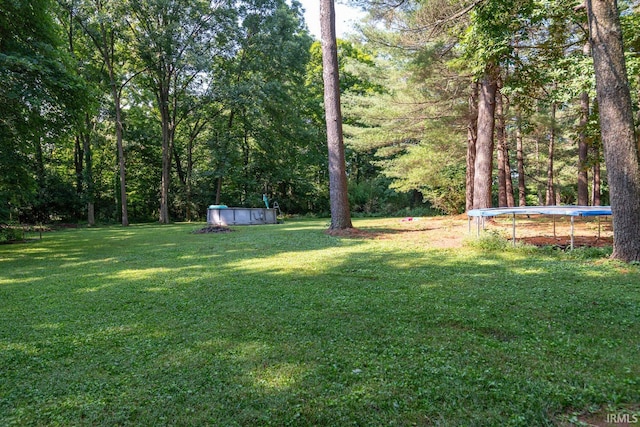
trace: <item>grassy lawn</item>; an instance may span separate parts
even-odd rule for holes
[[[477,244],[443,249],[429,245],[430,228],[418,232],[394,220],[357,220],[356,227],[382,230],[373,238],[342,238],[325,235],[326,221],[316,219],[269,226],[237,227],[231,233],[193,234],[204,224],[148,225],[69,230],[45,234],[42,241],[0,246],[0,425],[68,425],[373,426],[384,425],[501,426],[586,425],[579,420],[614,413],[640,413],[640,267],[609,261],[602,252],[518,249],[486,250]]]

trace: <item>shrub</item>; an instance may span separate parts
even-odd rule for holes
[[[0,242],[12,242],[24,240],[24,231],[22,227],[15,225],[0,225]]]
[[[470,247],[486,251],[501,251],[506,249],[510,247],[511,243],[504,237],[496,231],[483,231],[480,236],[476,238],[472,238],[467,241],[466,245]]]

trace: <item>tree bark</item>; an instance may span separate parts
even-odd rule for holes
[[[601,206],[601,176],[600,153],[599,146],[594,146],[594,162],[593,167],[592,202],[592,206]]]
[[[506,185],[507,207],[514,207],[515,205],[514,192],[512,179],[511,172],[511,168],[509,156],[509,151],[508,146],[505,146],[505,175],[506,179],[505,183]]]
[[[243,177],[244,177],[242,185],[242,201],[243,205],[247,202],[249,194],[249,184],[251,176],[250,165],[250,156],[251,154],[249,142],[249,136],[248,131],[246,125],[246,120],[243,120],[242,152],[243,164],[242,163]]]
[[[578,197],[577,204],[581,206],[585,206],[589,204],[588,177],[588,168],[587,164],[588,152],[588,144],[586,131],[589,115],[589,96],[586,91],[581,93],[580,103],[581,117],[579,126],[580,128],[578,146],[578,174],[577,193]]]
[[[488,208],[492,207],[492,176],[494,141],[495,111],[495,103],[497,87],[497,77],[496,67],[492,65],[487,65],[484,77],[481,82],[479,94],[477,136],[474,182],[474,191],[473,202],[474,208]]]
[[[636,134],[638,150],[640,150],[640,108],[639,110],[636,117],[636,121],[637,125],[635,130]],[[637,84],[640,89],[640,76],[638,76],[637,80]],[[637,95],[639,98],[637,99],[640,99],[640,90],[639,88]]]
[[[186,221],[192,221],[194,206],[192,200],[193,192],[193,188],[194,150],[195,141],[205,127],[208,120],[201,120],[199,117],[189,133],[189,138],[187,143],[186,158],[185,190],[186,194]],[[197,213],[194,215],[197,217]]]
[[[74,142],[74,161],[76,184],[76,193],[80,196],[83,192],[84,159],[83,146],[81,143],[82,136],[80,132],[75,135]]]
[[[46,206],[44,198],[46,194],[46,181],[44,160],[44,156],[42,147],[43,141],[39,130],[34,138],[35,150],[35,156],[34,163],[38,193],[38,200],[36,212],[36,217],[38,222],[45,222],[49,213]]]
[[[83,179],[85,183],[85,198],[87,202],[87,221],[89,226],[95,226],[95,206],[94,202],[95,196],[95,190],[93,174],[93,161],[91,143],[91,121],[87,112],[85,115],[86,128],[87,127],[86,131],[81,134],[83,145],[83,149],[85,160],[85,167],[83,173]]]
[[[504,115],[504,109],[502,96],[499,89],[496,92],[495,102],[496,106],[495,113],[497,123],[496,126],[497,154],[498,186],[498,207],[504,207],[508,206],[507,197],[505,164],[505,145],[506,133]]]
[[[599,108],[601,133],[606,165],[614,227],[613,258],[625,261],[640,261],[640,158],[634,126],[632,105],[625,62],[621,27],[616,0],[586,0],[589,25],[589,33],[596,78],[596,90]]]
[[[526,191],[525,180],[524,161],[523,144],[522,127],[519,118],[518,121],[516,131],[516,154],[517,160],[518,182],[519,206],[526,206]]]
[[[501,102],[502,113],[498,117],[499,121],[499,125],[502,130],[502,137],[499,139],[502,153],[505,179],[506,206],[511,207],[515,207],[514,195],[509,152],[509,143],[508,132],[506,124],[506,118],[508,114],[509,104],[508,98],[503,96],[501,91],[497,96]]]
[[[126,172],[123,142],[122,110],[121,105],[120,92],[119,88],[115,86],[115,81],[112,77],[112,94],[114,98],[116,127],[116,140],[118,156],[120,190],[121,212],[122,216],[121,220],[122,226],[129,226],[128,213],[127,195],[126,188]]]
[[[192,183],[193,161],[193,139],[189,139],[187,147],[186,172],[186,186],[185,190],[186,194],[186,220],[191,222],[192,218]]]
[[[329,162],[330,197],[331,223],[329,230],[340,230],[352,227],[349,205],[345,159],[340,98],[339,74],[335,25],[335,8],[333,0],[320,0],[320,14],[323,64],[324,102],[326,121]]]
[[[217,178],[216,189],[215,204],[218,205],[219,205],[221,201],[221,197],[222,183],[223,178],[224,177],[220,176]]]
[[[476,147],[477,135],[478,103],[478,84],[475,80],[471,86],[471,91],[468,102],[469,108],[469,114],[467,128],[467,135],[466,174],[466,211],[473,209],[473,200],[475,168]]]
[[[160,112],[162,129],[162,160],[160,204],[159,215],[159,222],[162,224],[167,224],[170,222],[169,213],[169,192],[170,182],[171,160],[172,125],[170,118],[169,99],[169,82],[163,79],[164,76],[158,76],[157,87],[157,92],[158,107]]]
[[[510,162],[509,151],[508,140],[505,140],[504,150],[505,172],[506,179],[505,184],[506,184],[507,206],[510,207],[514,207],[515,205],[513,184],[512,180],[511,171],[511,166]]]
[[[546,196],[545,203],[547,206],[556,204],[554,192],[554,157],[556,133],[555,129],[556,121],[556,107],[555,103],[552,103],[551,112],[551,127],[549,137],[548,155],[547,164],[547,173]]]
[[[540,138],[536,136],[535,143],[536,168],[535,175],[535,180],[537,192],[538,201],[538,205],[543,206],[545,202],[543,190],[544,190],[544,186],[543,182],[541,178],[541,169],[540,146]]]

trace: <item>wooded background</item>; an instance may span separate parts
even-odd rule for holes
[[[261,206],[264,193],[287,213],[320,215],[329,213],[326,131],[324,119],[321,45],[307,33],[299,3],[276,0],[223,1],[181,0],[61,0],[0,1],[0,222],[122,222],[202,220],[208,205]],[[560,204],[607,204],[608,200],[586,12],[579,2],[562,0],[405,1],[363,0],[355,3],[369,12],[357,35],[338,41],[350,206],[353,214],[420,215],[432,210],[457,214],[471,207]],[[620,1],[619,6],[636,126],[640,120],[637,103],[640,90],[640,18],[637,1]]]

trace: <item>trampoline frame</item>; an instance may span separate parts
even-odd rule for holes
[[[598,239],[600,236],[600,216],[611,216],[611,206],[580,206],[564,205],[562,206],[531,206],[509,207],[474,209],[467,211],[469,232],[471,234],[471,218],[475,216],[477,225],[477,235],[480,235],[480,222],[482,222],[482,228],[484,231],[484,218],[512,214],[512,240],[514,247],[516,244],[516,215],[542,215],[565,216],[570,216],[571,220],[571,241],[570,248],[574,250],[574,217],[580,217],[598,216]],[[555,217],[554,219],[554,235],[555,233]]]

